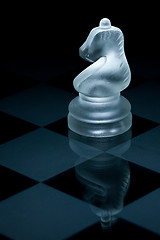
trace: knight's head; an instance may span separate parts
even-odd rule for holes
[[[112,26],[110,20],[106,18],[103,18],[100,22],[99,27],[92,29],[83,45],[80,47],[79,52],[80,56],[86,60],[91,61],[89,62],[94,62],[103,56],[106,56],[113,53],[116,54],[116,53],[120,55],[124,50],[123,46],[124,40],[122,31],[119,28]]]

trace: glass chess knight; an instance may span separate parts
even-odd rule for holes
[[[124,39],[122,31],[119,28],[112,26],[110,20],[104,17],[100,22],[99,26],[91,30],[86,40],[79,50],[79,55],[84,59],[92,63],[91,65],[84,70],[74,79],[73,83],[74,87],[79,94],[80,95],[72,100],[69,105],[68,126],[72,131],[84,136],[95,137],[106,137],[115,136],[123,133],[131,127],[132,123],[131,105],[127,99],[121,96],[120,92],[125,89],[129,85],[131,78],[131,74],[124,50]]]

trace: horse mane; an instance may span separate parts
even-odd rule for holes
[[[110,41],[114,42],[116,47],[117,47],[117,52],[119,52],[119,57],[121,57],[124,53],[124,38],[123,34],[121,30],[117,28],[114,29],[112,30],[113,29],[105,31],[106,30],[102,31],[101,31],[96,34],[95,35],[90,44],[90,45],[95,41],[104,41],[103,46],[103,47],[105,46],[104,43],[108,44],[108,41]]]

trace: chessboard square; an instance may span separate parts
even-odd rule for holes
[[[65,136],[68,136],[68,128],[67,117],[63,118],[50,124],[44,127],[46,128],[57,133],[61,134]]]
[[[19,192],[36,184],[37,182],[32,179],[29,178],[17,172],[15,172],[11,170],[0,165],[0,190],[1,188],[0,195],[0,200],[3,200]]]
[[[143,118],[134,114],[132,114],[132,138],[133,138],[150,130],[157,127],[158,125],[159,127],[159,123],[152,121],[148,119]]]
[[[71,100],[74,96],[74,94],[72,94],[63,90],[58,89],[48,85],[43,84],[39,84],[39,85],[26,90],[20,92],[16,94],[12,95],[0,100],[0,110],[1,110],[12,115],[38,125],[42,127],[59,119],[66,116],[68,112],[68,105]]]
[[[154,233],[129,222],[122,219],[118,219],[114,221],[112,219],[110,222],[102,224],[100,222],[93,225],[85,229],[69,238],[67,239],[69,240],[73,240],[92,239],[98,239],[102,240],[107,239],[138,239],[150,239],[155,240],[159,239],[159,236],[158,235]]]
[[[133,163],[129,162],[128,162],[130,170],[130,184],[124,200],[124,206],[142,197],[156,189],[160,187],[160,174],[149,169],[145,168]]]
[[[71,168],[43,182],[49,186],[61,191],[67,194],[75,197],[81,200],[84,200],[82,196],[82,189],[78,180],[76,177],[75,170],[74,166],[73,168]]]
[[[15,117],[0,111],[0,119],[1,123],[0,128],[0,144],[1,144],[8,141],[20,136],[24,134],[34,130],[38,128],[38,126]]]
[[[138,136],[134,139],[131,141],[134,143],[138,146],[142,146],[143,148],[150,149],[152,151],[156,152],[160,154],[160,126],[156,127],[145,132],[141,135]]]
[[[126,206],[123,210],[119,215],[121,218],[131,222],[140,226],[155,233],[160,235],[160,206],[159,202],[160,196],[160,188],[159,188],[145,196],[130,204]]]
[[[121,153],[120,151],[123,146],[123,144],[120,145],[108,151],[108,152],[114,155],[122,158],[126,160],[137,164],[144,167],[148,168],[152,170],[160,173],[160,156],[159,154],[147,149],[144,149],[143,147],[132,144],[131,143],[131,147],[124,153]]]
[[[3,240],[12,240],[12,239],[5,236],[1,234],[0,235],[0,239]]]
[[[159,142],[160,127],[159,127],[149,130],[145,133],[134,138],[130,141],[130,146],[127,151],[122,153],[121,150],[124,146],[124,144],[123,143],[109,150],[108,152],[114,155],[122,158],[128,161],[130,161],[139,165],[160,173],[160,152],[159,148],[160,140]]]
[[[160,175],[152,171],[135,164],[131,163],[119,158],[106,153],[103,153],[76,166],[63,172],[44,182],[46,184],[70,195],[94,205],[100,209],[107,209],[112,205],[108,204],[110,198],[115,208],[117,203],[115,199],[119,199],[123,202],[122,206],[130,203],[145,195],[154,190],[160,187]],[[123,184],[123,190],[121,189]]]
[[[67,195],[47,186],[42,184],[39,184],[18,194],[0,203],[0,232],[5,235],[11,238],[16,239],[35,239],[65,239],[97,222],[98,218],[91,211],[87,204],[81,201]]]
[[[160,107],[160,93],[159,95],[160,88],[160,84],[154,81],[151,81],[144,84],[142,84],[137,87],[130,89],[128,89],[121,94],[123,95],[130,101],[132,109],[132,113],[133,113],[144,118],[160,123],[160,115],[159,111]]]
[[[19,91],[21,91],[25,89],[29,88],[37,84],[38,82],[29,77],[15,73],[16,72],[12,72],[9,70],[5,69],[2,67],[0,67],[0,79],[1,77],[0,85],[0,98],[3,98],[11,94],[13,94]]]
[[[46,129],[41,128],[26,134],[23,136],[6,143],[0,146],[1,157],[0,160],[0,164],[20,173],[39,181],[43,181],[58,174],[75,165],[78,157],[70,148],[68,138],[58,134]],[[81,159],[81,161],[85,161],[85,159]],[[95,155],[97,152],[95,150]]]

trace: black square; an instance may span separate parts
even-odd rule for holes
[[[158,123],[151,120],[149,120],[145,118],[143,118],[134,114],[132,116],[132,138],[133,138],[150,130],[158,126],[160,126],[160,124],[158,124]]]
[[[115,222],[110,222],[110,226],[108,223],[109,226],[104,226],[103,224],[97,223],[87,228],[72,236],[66,239],[71,240],[91,239],[102,239],[100,240],[113,239],[138,239],[142,238],[143,239],[149,239],[158,240],[159,238],[160,237],[156,234],[140,227],[127,221],[120,219],[119,219]]]
[[[12,240],[12,239],[5,236],[1,234],[0,235],[0,240]]]
[[[108,208],[113,208],[118,210],[119,208],[128,204],[134,201],[147,194],[160,187],[160,174],[140,166],[117,157],[110,155],[112,154],[104,153],[100,155],[86,161],[44,182],[44,183],[63,192],[64,192],[98,207],[103,209]]]
[[[34,130],[38,128],[39,127],[33,124],[15,117],[0,111],[0,144],[4,143],[15,138],[20,136],[24,134]]]
[[[126,205],[142,197],[160,187],[160,174],[151,170],[133,163],[129,162],[130,170],[130,179],[131,177],[130,183],[129,190],[128,188],[127,194],[124,200],[124,205]]]
[[[50,124],[44,127],[46,128],[62,135],[67,136],[68,136],[68,128],[67,117],[63,118]]]
[[[38,182],[19,173],[11,170],[7,168],[0,165],[0,190],[1,188],[0,195],[0,200],[3,200],[17,193],[34,185],[38,183]]]

